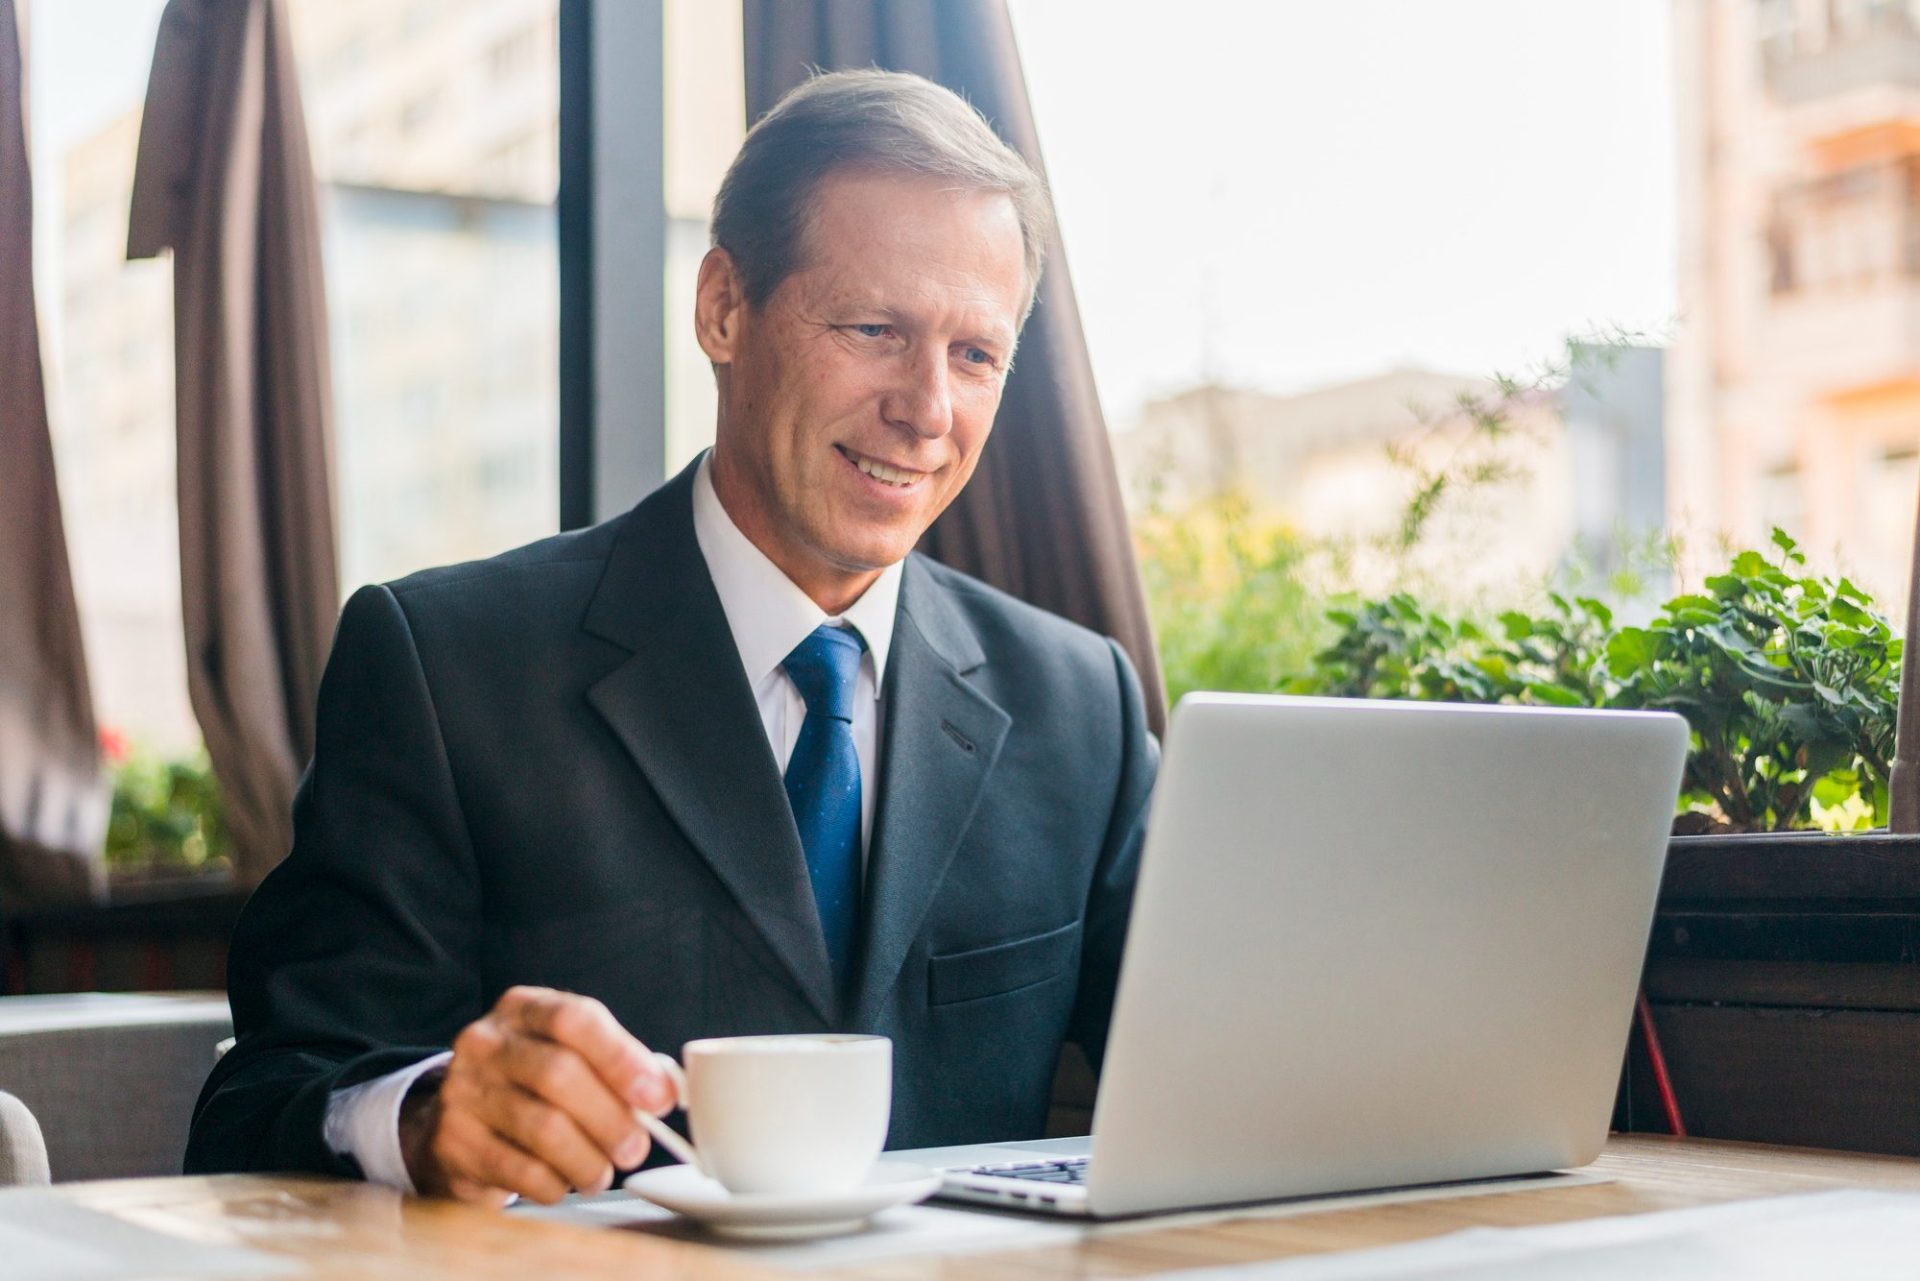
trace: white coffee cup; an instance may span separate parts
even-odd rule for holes
[[[891,1041],[879,1035],[793,1034],[702,1039],[683,1046],[684,1067],[665,1053],[654,1056],[675,1084],[679,1105],[687,1110],[693,1142],[689,1143],[659,1119],[642,1112],[636,1113],[662,1147],[736,1194],[830,1193],[854,1188],[870,1170],[884,1145],[891,1105]]]

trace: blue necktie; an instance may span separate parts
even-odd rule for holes
[[[864,643],[856,631],[821,624],[782,663],[805,701],[807,712],[785,772],[785,786],[800,837],[836,983],[843,994],[856,943],[861,883],[860,837],[862,804],[860,771],[851,725],[856,680]]]

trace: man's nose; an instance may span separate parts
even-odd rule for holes
[[[882,409],[889,421],[925,439],[935,439],[947,435],[952,429],[952,407],[950,373],[945,351],[921,352],[917,350],[901,369],[899,378]]]

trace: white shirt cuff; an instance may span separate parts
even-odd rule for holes
[[[323,1139],[335,1154],[355,1158],[366,1181],[417,1194],[401,1149],[398,1126],[402,1103],[413,1083],[426,1073],[447,1064],[453,1055],[447,1050],[383,1076],[334,1092],[327,1101],[323,1124]]]

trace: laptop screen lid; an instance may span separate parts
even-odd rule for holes
[[[1672,714],[1204,694],[1185,697],[1174,712],[1156,791],[1096,1109],[1088,1191],[1092,1212],[1103,1215],[1515,1174],[1587,1164],[1604,1143],[1688,743],[1686,723]]]

